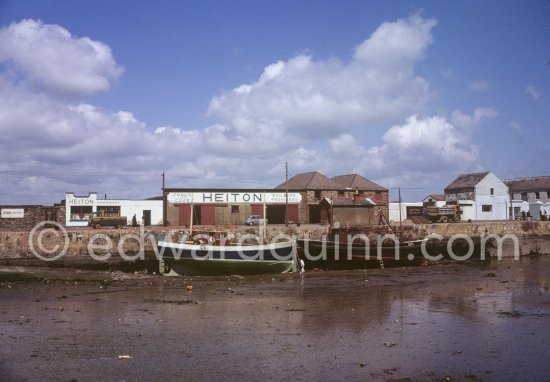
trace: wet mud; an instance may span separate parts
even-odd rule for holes
[[[325,380],[406,381],[550,381],[550,365],[547,361],[550,339],[550,256],[538,256],[496,261],[443,264],[420,267],[321,272],[287,275],[176,278],[145,276],[103,283],[74,281],[0,281],[0,381],[187,380],[193,381],[280,380],[317,381]]]

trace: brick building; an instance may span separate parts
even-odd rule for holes
[[[288,184],[284,182],[275,188],[279,190],[284,190],[288,188],[289,191],[300,193],[302,195],[302,199],[298,206],[298,221],[301,223],[321,223],[327,220],[322,214],[323,207],[321,203],[324,199],[331,200],[341,199],[336,203],[340,206],[355,204],[360,208],[355,208],[356,213],[367,212],[359,207],[362,206],[373,205],[369,201],[368,203],[356,202],[360,199],[369,199],[388,217],[388,190],[365,178],[357,174],[352,174],[337,176],[330,178],[316,171],[296,174],[288,180]],[[348,216],[349,220],[362,222],[364,219]],[[376,214],[374,218],[367,220],[378,222],[378,208],[376,208]],[[351,200],[345,203],[345,199]]]

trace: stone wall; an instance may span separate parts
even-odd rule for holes
[[[0,206],[0,209],[24,209],[24,218],[0,218],[0,229],[16,230],[25,229],[31,229],[37,224],[47,219],[48,213],[51,209],[51,207],[47,207],[36,205],[22,205],[18,206],[11,205],[7,206]]]
[[[34,257],[31,249],[34,248],[41,256],[50,257],[55,255],[67,244],[66,258],[74,258],[88,256],[88,244],[93,243],[96,254],[117,254],[120,245],[126,255],[134,255],[140,251],[140,244],[136,238],[141,238],[143,243],[143,250],[147,253],[153,253],[155,244],[155,238],[168,234],[175,239],[186,230],[182,227],[156,227],[151,229],[135,228],[94,230],[90,229],[78,229],[68,230],[64,233],[53,229],[44,230],[41,239],[43,250],[39,247],[36,233],[31,246],[29,242],[29,230],[0,230],[0,258],[29,258]],[[516,235],[520,242],[522,254],[535,253],[550,253],[550,222],[513,221],[494,221],[490,222],[403,225],[403,240],[423,239],[430,234],[437,234],[447,238],[459,234],[475,238],[494,234],[502,237],[507,234]],[[270,237],[283,233],[303,238],[319,239],[328,233],[328,225],[292,225],[288,227],[281,225],[270,225],[268,229]],[[258,234],[258,227],[231,227],[237,234],[252,233]],[[369,235],[374,237],[378,234],[391,233],[383,227],[365,229]],[[108,251],[106,245],[111,246]],[[57,247],[59,251],[53,251]]]
[[[449,193],[445,194],[446,202],[455,202],[465,200],[475,200],[475,195],[473,191],[472,191],[467,192]]]

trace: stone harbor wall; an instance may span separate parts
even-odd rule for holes
[[[47,226],[45,229],[36,231],[30,241],[30,230],[0,229],[0,258],[35,258],[33,251],[44,257],[54,257],[65,248],[65,258],[89,256],[89,248],[93,248],[95,255],[118,254],[122,251],[125,255],[130,256],[144,252],[153,255],[157,239],[168,235],[175,241],[186,231],[186,227],[170,227],[107,229],[76,229],[58,230]],[[434,224],[403,225],[402,240],[418,240],[430,235],[439,235],[445,239],[455,235],[463,235],[474,238],[486,237],[491,234],[500,236],[514,235],[518,238],[521,248],[521,254],[538,253],[550,254],[550,222],[515,221],[511,222],[489,222]],[[328,226],[318,225],[305,225],[295,226],[273,225],[268,227],[268,239],[280,234],[286,234],[300,238],[320,239],[329,232]],[[216,228],[230,231],[237,235],[249,234],[258,235],[258,227],[233,226]],[[365,229],[371,241],[376,239],[376,235],[391,233],[388,229]],[[197,231],[202,227],[196,227]]]

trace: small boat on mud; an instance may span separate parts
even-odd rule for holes
[[[484,249],[479,238],[461,237],[457,239],[442,238],[441,240],[426,238],[422,240],[404,241],[399,241],[396,235],[393,240],[378,242],[371,242],[360,240],[356,242],[343,239],[341,241],[297,239],[297,256],[304,261],[306,269],[312,269],[335,270],[427,265],[429,263],[443,260],[448,261],[463,261],[490,258],[489,252],[494,248],[494,242],[488,242]]]
[[[159,270],[161,274],[170,276],[193,275],[232,275],[282,273],[291,271],[295,263],[295,241],[287,241],[264,244],[260,243],[232,243],[223,238],[202,234],[200,238],[191,241],[175,242],[164,240],[156,242],[160,258]]]
[[[323,240],[297,239],[298,257],[304,261],[306,269],[340,270],[349,269],[357,269],[420,265],[427,263],[426,259],[422,254],[422,241],[386,244],[387,243],[375,243],[367,245],[363,243],[359,244],[349,244],[345,242],[339,242]]]

